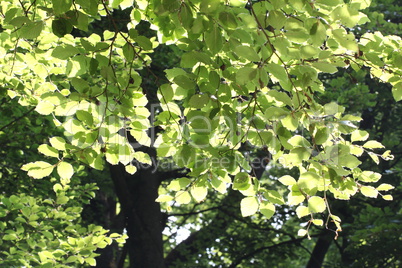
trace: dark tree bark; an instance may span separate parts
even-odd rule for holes
[[[308,263],[305,268],[317,268],[322,267],[325,256],[334,238],[333,234],[334,233],[328,230],[324,230],[318,238],[314,248],[312,252]]]
[[[120,201],[122,212],[125,218],[127,233],[129,237],[127,241],[126,249],[130,260],[130,268],[137,268],[150,267],[161,268],[165,267],[164,262],[162,238],[162,232],[164,227],[163,220],[163,215],[160,209],[159,203],[154,201],[158,196],[158,188],[160,184],[160,173],[155,171],[150,166],[149,168],[138,165],[137,172],[133,175],[128,175],[121,164],[116,166],[111,166],[111,171],[116,193]],[[150,149],[150,156],[155,158],[155,151]]]

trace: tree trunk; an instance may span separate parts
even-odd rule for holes
[[[111,172],[116,191],[126,223],[126,230],[129,237],[126,246],[130,262],[129,268],[142,268],[146,267],[161,268],[165,267],[164,262],[162,238],[163,225],[162,218],[162,214],[159,204],[155,200],[158,196],[158,188],[160,184],[159,172],[153,172],[151,168],[142,167],[138,164],[137,171],[133,176],[126,173],[122,165],[117,166],[111,166]]]
[[[332,242],[333,238],[333,232],[327,231],[329,230],[324,230],[320,236],[319,236],[314,248],[307,265],[306,268],[317,268],[322,267],[325,256]]]

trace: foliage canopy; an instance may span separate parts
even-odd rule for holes
[[[28,145],[16,158],[23,163],[22,170],[35,179],[48,180],[54,191],[49,199],[43,191],[37,199],[29,196],[29,191],[3,192],[0,209],[2,242],[14,245],[4,257],[11,264],[54,266],[75,263],[95,265],[96,249],[105,247],[113,241],[124,242],[125,235],[109,234],[99,226],[82,227],[78,220],[82,204],[94,195],[95,183],[80,184],[80,178],[85,175],[84,166],[103,171],[106,165],[123,165],[129,175],[148,167],[168,168],[170,164],[186,171],[186,176],[170,181],[166,188],[162,187],[157,199],[168,212],[173,204],[186,204],[205,200],[211,190],[224,194],[232,189],[241,192],[240,209],[242,216],[247,217],[260,213],[269,219],[281,205],[296,206],[296,215],[306,221],[306,227],[297,231],[300,236],[308,236],[311,224],[334,229],[335,238],[342,229],[340,217],[332,213],[329,198],[348,200],[357,193],[372,198],[393,199],[387,192],[394,187],[388,183],[376,184],[381,178],[380,173],[362,167],[360,157],[369,156],[376,165],[393,157],[380,142],[369,138],[369,132],[357,127],[362,118],[354,114],[345,114],[343,107],[333,102],[321,105],[316,96],[326,91],[322,77],[350,68],[368,70],[373,78],[391,85],[394,100],[402,100],[402,64],[401,37],[374,32],[359,33],[358,26],[370,21],[363,12],[370,4],[370,0],[318,0],[314,1],[296,0],[281,1],[209,0],[137,0],[51,0],[16,1],[9,0],[0,2],[0,61],[1,97],[39,114],[37,127],[29,126],[35,135],[41,135],[43,143],[36,148],[43,158],[33,157]],[[151,66],[155,50],[167,45],[181,55],[180,66],[162,70],[165,74],[155,72]],[[268,184],[261,181],[256,171],[268,161],[294,170],[294,176],[285,175]],[[115,20],[112,15],[117,9],[129,12],[129,19],[123,22]],[[22,119],[24,115],[17,106],[9,116],[12,124]],[[257,163],[247,154],[258,150],[264,154]],[[109,20],[109,29],[98,30],[96,23]],[[40,239],[42,250],[33,251]],[[155,149],[155,154],[149,153],[144,147]],[[0,132],[10,125],[0,126]],[[72,232],[67,236],[60,230]]]

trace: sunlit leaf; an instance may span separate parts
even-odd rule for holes
[[[247,217],[253,215],[258,211],[259,205],[258,201],[256,197],[246,197],[241,200],[240,205],[241,212],[243,217]]]

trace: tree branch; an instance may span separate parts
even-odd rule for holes
[[[240,257],[229,266],[228,268],[233,268],[240,264],[243,261],[250,258],[255,255],[265,250],[268,250],[282,246],[290,244],[296,244],[306,239],[306,237],[302,237],[302,238],[293,239],[289,240],[276,244],[262,247],[243,255]],[[313,237],[318,235],[312,235],[309,237]]]
[[[36,107],[32,107],[32,108],[19,117],[10,122],[4,126],[0,128],[0,131],[2,131],[11,125],[17,122],[26,116],[33,111]]]

